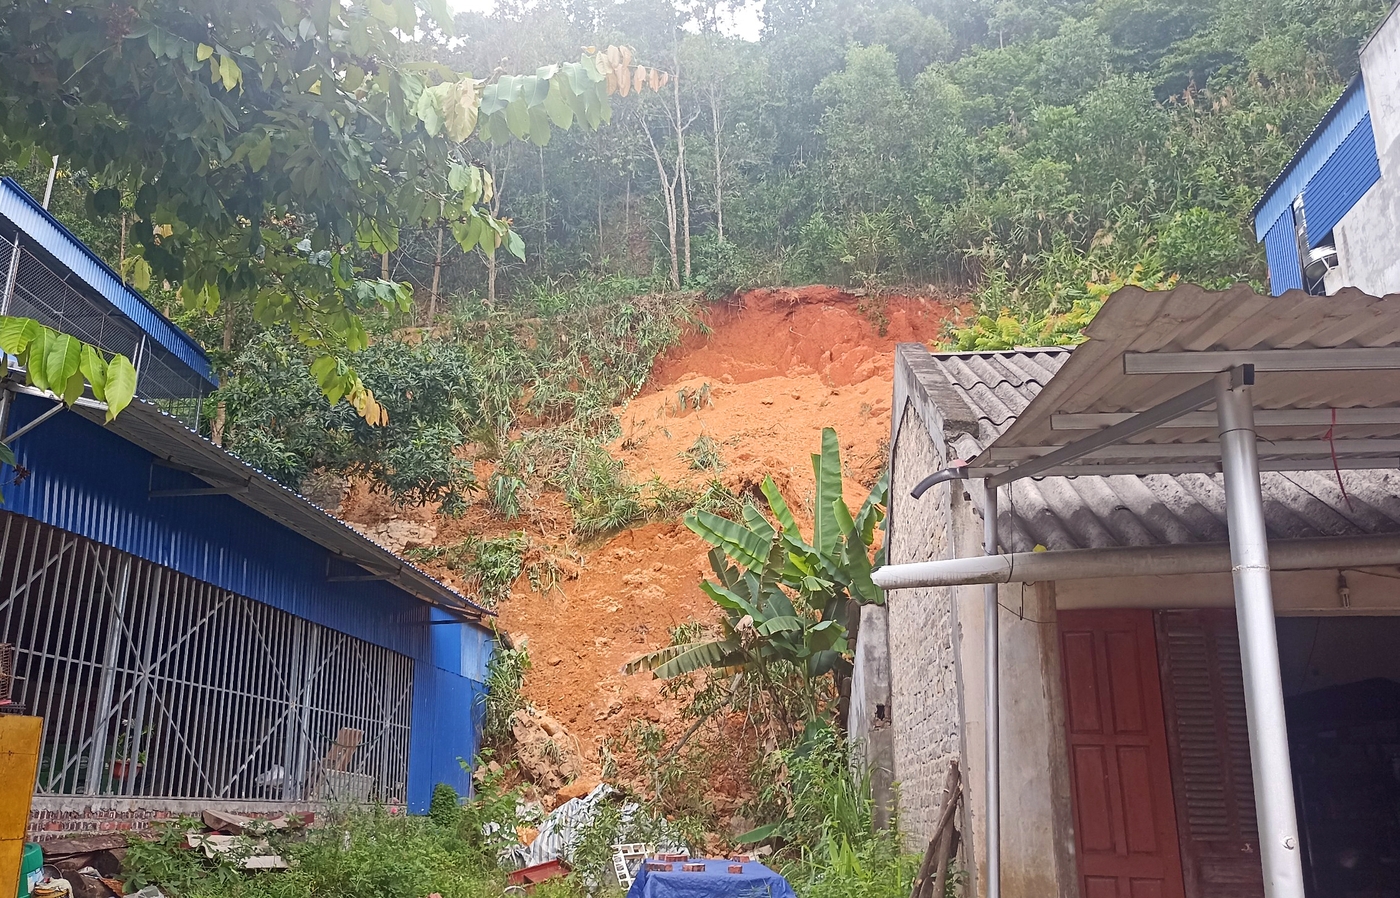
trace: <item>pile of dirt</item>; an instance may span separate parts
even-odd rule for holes
[[[772,475],[796,511],[810,519],[814,486],[810,455],[819,449],[822,427],[833,426],[840,437],[848,502],[861,501],[883,467],[888,449],[894,346],[900,342],[937,343],[950,320],[950,303],[940,295],[864,297],[827,287],[752,291],[709,308],[704,324],[657,362],[645,392],[617,412],[624,433],[610,449],[639,483],[658,477],[664,484],[700,490],[714,478],[738,494],[753,494],[765,475]],[[392,516],[419,524],[382,533],[416,543],[434,525],[436,545],[448,545],[471,533],[488,537],[523,528],[536,545],[554,545],[577,560],[568,578],[540,593],[522,581],[499,609],[498,626],[515,636],[527,636],[533,666],[524,683],[526,700],[577,741],[584,781],[600,776],[603,745],[638,723],[673,724],[680,710],[649,675],[623,675],[625,662],[668,644],[670,628],[692,620],[713,620],[716,610],[697,586],[709,573],[706,544],[677,521],[632,528],[594,546],[567,545],[567,511],[549,499],[522,522],[495,520],[484,503],[475,504],[462,519],[435,519],[425,510],[406,514],[358,484],[346,495],[341,514],[376,534]],[[462,587],[459,575],[428,565],[447,582]],[[522,721],[534,742],[536,724]]]

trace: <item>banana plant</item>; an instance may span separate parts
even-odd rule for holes
[[[745,505],[740,523],[701,510],[686,517],[687,526],[738,564],[750,567],[766,562],[760,552],[774,538],[780,539],[785,550],[781,580],[802,598],[807,607],[821,611],[823,620],[845,623],[845,611],[850,598],[861,604],[883,604],[884,594],[872,581],[872,568],[882,563],[883,547],[870,559],[876,528],[883,519],[888,487],[888,472],[883,474],[854,515],[843,497],[839,443],[834,428],[823,429],[821,453],[811,456],[816,485],[813,534],[810,541],[803,535],[790,508],[770,476],[760,486],[768,506],[768,517],[751,503]]]
[[[840,675],[848,670],[845,612],[850,598],[862,604],[883,601],[883,593],[872,583],[870,550],[876,526],[883,518],[888,479],[883,475],[854,516],[842,496],[839,444],[834,429],[823,430],[821,453],[811,456],[818,489],[812,540],[805,539],[790,508],[770,477],[761,485],[773,523],[752,503],[746,503],[739,522],[699,510],[686,517],[686,525],[712,545],[709,558],[716,580],[703,582],[700,587],[725,613],[718,639],[673,645],[633,660],[623,669],[628,674],[647,669],[663,680],[704,669],[739,674],[758,666],[780,661],[798,666],[811,680],[833,671]]]

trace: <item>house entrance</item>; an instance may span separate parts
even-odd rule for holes
[[[1278,631],[1305,882],[1309,895],[1351,898],[1393,898],[1400,895],[1400,649],[1400,617],[1313,617],[1279,619]]]
[[[1229,609],[1167,610],[1066,611],[1060,613],[1060,638],[1079,874],[1085,898],[1152,895],[1191,898],[1263,898],[1248,734],[1235,614]],[[1290,617],[1277,622],[1306,891],[1310,898],[1400,898],[1400,617]]]
[[[1143,610],[1063,611],[1059,617],[1062,670],[1065,686],[1065,710],[1079,876],[1083,898],[1183,898],[1184,893],[1152,612]]]

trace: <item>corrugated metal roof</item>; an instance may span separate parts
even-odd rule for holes
[[[0,217],[10,230],[17,228],[28,236],[36,246],[62,266],[71,271],[92,291],[133,322],[160,345],[212,385],[218,385],[211,372],[209,359],[200,345],[174,325],[141,295],[125,284],[113,270],[36,201],[13,178],[0,178]]]
[[[1368,114],[1340,144],[1331,156],[1304,188],[1304,208],[1309,248],[1315,247],[1324,242],[1337,224],[1380,178],[1381,174],[1371,119]]]
[[[1018,480],[999,491],[999,526],[1004,550],[1029,552],[1037,545],[1058,549],[1224,542],[1228,539],[1222,478],[1217,474],[1052,477]],[[962,457],[971,458],[1009,429],[1072,355],[1067,349],[1031,349],[1007,352],[930,354],[931,366],[967,407],[947,416],[945,431],[949,442]],[[1341,476],[1350,500],[1344,499],[1333,471],[1288,473],[1266,472],[1262,475],[1266,521],[1272,537],[1293,538],[1400,532],[1400,471],[1342,471]]]
[[[153,405],[137,399],[105,428],[154,456],[186,470],[213,486],[236,485],[229,497],[318,544],[346,562],[384,575],[384,580],[422,600],[479,621],[492,613],[322,510],[314,504],[188,428]],[[73,410],[96,424],[103,425],[104,410],[81,401]],[[22,446],[26,436],[16,442]]]
[[[1202,373],[1124,374],[1130,353],[1218,351],[1237,354],[1254,350],[1384,348],[1400,346],[1400,295],[1379,299],[1349,288],[1330,296],[1313,296],[1295,290],[1278,297],[1261,296],[1245,285],[1215,293],[1190,285],[1156,293],[1128,287],[1111,296],[1085,332],[1088,338],[1011,426],[973,462],[975,468],[1005,467],[1084,438],[1087,432],[1055,426],[1061,414],[1138,413],[1207,382],[1215,375]],[[1400,419],[1395,423],[1347,424],[1345,415],[1333,427],[1323,414],[1310,426],[1271,426],[1262,415],[1258,426],[1261,466],[1300,471],[1321,466],[1400,467]],[[1257,411],[1297,410],[1400,409],[1400,367],[1377,370],[1260,371],[1252,393]],[[1213,418],[1192,426],[1160,426],[1053,471],[1096,473],[1091,467],[1138,465],[1134,470],[1211,470],[1219,465],[1219,443]]]
[[[1359,73],[1351,81],[1281,172],[1266,188],[1252,211],[1255,222],[1256,237],[1259,241],[1343,142],[1369,113],[1364,83]]]

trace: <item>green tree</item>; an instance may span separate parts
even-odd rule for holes
[[[401,224],[446,221],[461,248],[524,253],[521,237],[489,212],[492,178],[462,148],[468,139],[549,141],[552,132],[579,123],[595,129],[610,117],[609,97],[621,82],[607,53],[587,52],[577,62],[548,66],[531,75],[480,80],[413,57],[403,36],[451,27],[444,4],[398,0],[349,6],[326,0],[297,5],[245,0],[191,3],[159,0],[114,5],[88,0],[58,6],[12,1],[0,4],[5,26],[0,32],[0,126],[5,152],[23,160],[38,150],[57,154],[96,179],[93,209],[116,215],[124,195],[133,198],[136,287],[163,280],[178,285],[186,302],[213,312],[223,302],[245,302],[264,326],[284,326],[316,356],[311,372],[332,403],[344,398],[370,423],[382,423],[385,412],[353,368],[348,357],[368,344],[361,316],[374,308],[407,309],[407,287],[359,274],[362,257],[394,249]]]

